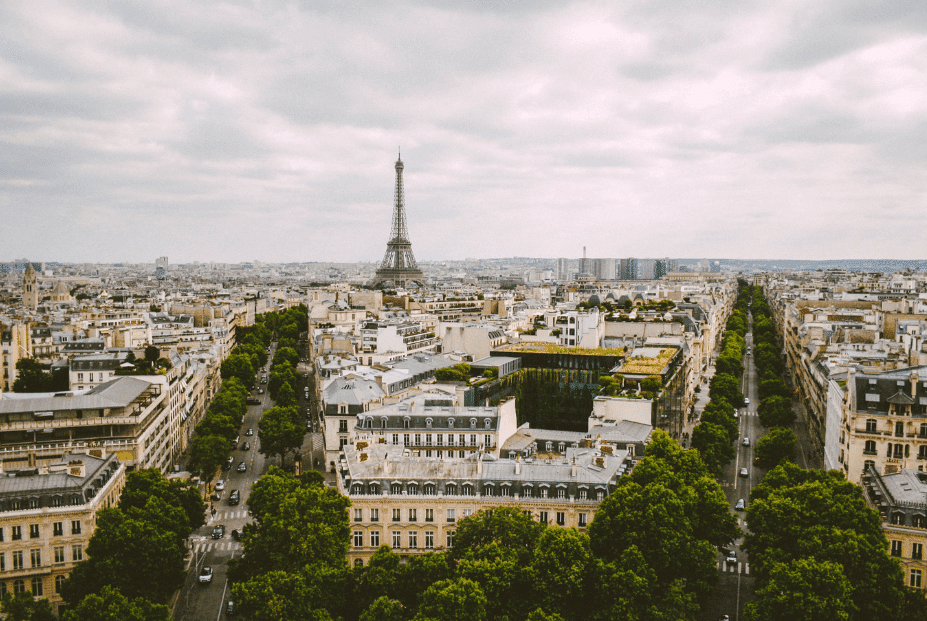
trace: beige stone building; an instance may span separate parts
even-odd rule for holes
[[[441,456],[423,457],[422,452],[380,442],[378,436],[369,434],[344,447],[339,463],[337,483],[339,491],[350,498],[351,544],[347,557],[352,566],[364,565],[380,545],[387,544],[403,556],[452,548],[457,521],[481,510],[507,506],[517,507],[539,520],[555,526],[586,529],[591,522],[597,506],[612,491],[619,477],[630,470],[632,462],[626,450],[609,453],[595,448],[567,448],[565,453],[554,458],[501,459],[481,451],[464,452],[465,457],[450,456],[446,450]]]
[[[126,467],[114,456],[96,450],[97,455],[81,454],[64,454],[60,460],[42,467],[0,472],[0,594],[31,591],[34,596],[48,598],[56,611],[62,600],[60,594],[62,584],[74,566],[84,558],[87,544],[95,529],[96,511],[115,506],[125,482]]]

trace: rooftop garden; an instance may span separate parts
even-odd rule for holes
[[[625,374],[646,375],[660,374],[676,354],[678,350],[674,347],[663,347],[657,356],[635,356],[627,358],[622,365],[620,371]]]
[[[622,356],[626,354],[627,349],[623,347],[617,348],[593,348],[571,347],[563,346],[552,343],[517,343],[508,345],[498,349],[501,351],[552,354],[587,355],[590,356]]]

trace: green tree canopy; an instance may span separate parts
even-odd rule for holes
[[[296,450],[301,447],[306,431],[298,408],[275,406],[266,412],[260,420],[258,425],[259,429],[258,434],[260,441],[260,452],[269,457],[280,455],[282,460],[287,452]]]
[[[190,447],[190,458],[188,462],[188,467],[191,472],[197,474],[202,479],[207,482],[211,481],[217,471],[228,459],[231,453],[229,440],[223,436],[211,434],[209,435],[198,435],[191,440]]]
[[[500,547],[513,550],[522,562],[531,558],[538,538],[547,526],[533,519],[517,507],[500,507],[490,510],[480,510],[459,522],[455,534],[454,545],[450,552],[453,559],[463,558],[469,552],[495,542]]]
[[[809,621],[848,621],[854,617],[855,608],[850,597],[851,586],[838,564],[826,562],[821,562],[814,558],[802,558],[786,563],[775,563],[770,569],[770,576],[756,592],[756,599],[748,603],[746,616],[749,621],[791,621],[798,619]]]
[[[730,437],[729,429],[704,420],[693,429],[691,441],[691,447],[699,452],[706,465],[715,477],[720,477],[723,466],[729,463],[734,457],[736,453]]]
[[[790,427],[796,419],[796,415],[792,407],[791,398],[775,395],[762,399],[758,407],[757,411],[761,424],[765,427]]]
[[[774,468],[783,461],[794,462],[796,453],[796,438],[794,433],[789,429],[782,427],[774,427],[757,442],[755,450],[757,465],[761,468],[767,470]]]
[[[274,355],[273,362],[273,366],[277,366],[285,362],[289,363],[289,365],[295,369],[297,367],[299,360],[299,354],[295,349],[287,347],[279,348],[279,346]]]
[[[249,354],[239,353],[236,352],[229,355],[222,363],[220,369],[220,374],[223,380],[233,377],[237,378],[244,386],[253,386],[255,378],[255,371]]]
[[[56,621],[56,617],[47,599],[43,598],[35,599],[30,591],[24,591],[14,595],[6,592],[0,600],[0,610],[5,614],[5,621]]]
[[[178,524],[174,530],[181,539],[186,538],[194,530],[205,524],[205,506],[197,489],[187,481],[165,479],[157,468],[135,470],[127,475],[125,486],[121,493],[118,506],[122,511],[131,517],[131,510],[143,510],[149,507],[150,499],[156,498],[162,501],[165,505],[179,510],[183,514],[177,516]]]
[[[99,593],[92,593],[88,595],[74,608],[64,614],[61,621],[170,621],[170,614],[167,606],[153,603],[141,597],[130,600],[121,594],[119,590],[110,586],[104,586]]]
[[[709,383],[709,397],[713,400],[717,398],[721,398],[725,400],[733,406],[738,408],[744,406],[744,398],[741,392],[738,380],[732,375],[724,373],[716,373],[712,377]]]
[[[419,612],[415,619],[421,621],[426,620],[447,621],[485,621],[487,600],[481,589],[475,582],[462,578],[452,580],[439,581],[427,589],[423,595]]]
[[[12,391],[19,393],[52,392],[68,389],[68,383],[67,370],[65,369],[63,386],[60,376],[55,376],[48,372],[48,367],[31,358],[21,358],[16,362],[17,378],[12,385]]]

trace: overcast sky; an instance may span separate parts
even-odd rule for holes
[[[402,148],[409,234],[418,260],[519,256],[591,257],[868,258],[927,258],[927,1],[830,0],[583,2],[529,0],[404,2],[33,0],[6,0],[0,4],[0,260],[152,262],[162,254],[172,261],[379,261],[389,238],[397,149]]]

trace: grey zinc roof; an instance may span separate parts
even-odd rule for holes
[[[84,463],[86,473],[83,477],[71,475],[66,471],[50,473],[46,475],[28,474],[27,470],[18,475],[14,471],[0,475],[0,497],[8,495],[20,495],[54,492],[58,491],[62,492],[77,491],[82,489],[88,481],[93,481],[108,460],[90,456],[85,454],[64,455],[62,466],[71,461],[80,461]]]
[[[355,376],[335,378],[326,388],[323,392],[323,402],[333,404],[361,405],[371,401],[380,399],[386,395],[383,389],[374,381]]]
[[[900,502],[913,503],[924,503],[927,499],[927,482],[922,481],[920,477],[918,476],[919,472],[912,469],[903,469],[898,472],[884,475],[882,475],[882,482],[888,492],[896,503]]]
[[[84,393],[58,393],[66,396],[45,395],[33,398],[0,399],[0,414],[66,410],[80,410],[122,408],[129,405],[151,386],[149,382],[133,377],[120,377],[95,387]]]

